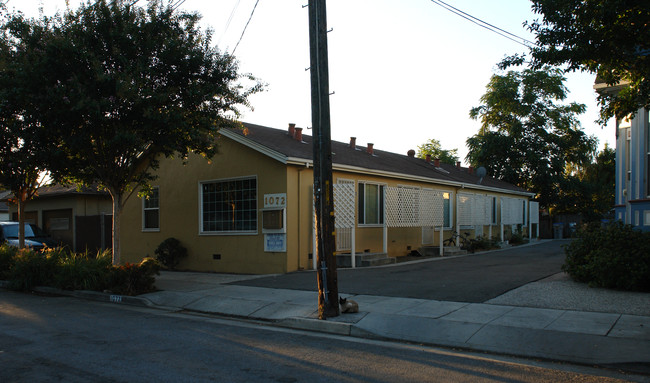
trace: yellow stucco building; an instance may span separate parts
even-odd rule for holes
[[[121,249],[123,262],[139,262],[144,256],[153,256],[158,245],[168,237],[178,238],[190,254],[179,265],[178,269],[251,274],[282,273],[314,267],[313,245],[312,172],[312,140],[292,125],[286,131],[244,123],[244,130],[222,130],[219,142],[219,153],[210,162],[195,155],[184,163],[179,159],[161,159],[153,195],[149,199],[131,198],[124,208],[121,220]],[[354,254],[357,266],[363,254],[378,253],[393,257],[403,256],[423,247],[439,248],[441,238],[446,239],[455,231],[471,232],[472,236],[496,236],[506,240],[509,232],[535,221],[537,213],[529,214],[531,193],[511,185],[483,175],[471,169],[415,158],[412,153],[403,155],[357,146],[352,138],[350,143],[332,142],[337,248],[337,254]]]

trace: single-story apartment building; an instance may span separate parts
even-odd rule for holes
[[[178,267],[188,270],[254,274],[281,273],[315,268],[313,221],[313,170],[312,139],[291,123],[288,130],[243,123],[243,129],[225,129],[220,132],[219,153],[210,161],[194,155],[187,159],[161,159],[151,197],[147,198],[131,198],[124,207],[121,219],[121,257],[124,262],[139,262],[144,256],[152,256],[160,243],[170,237],[177,238],[188,250],[188,256]],[[526,230],[529,223],[538,224],[538,204],[529,201],[533,194],[513,185],[494,179],[471,168],[445,164],[433,159],[416,159],[414,150],[404,155],[376,149],[370,144],[361,148],[352,137],[349,143],[332,141],[333,173],[337,255],[352,254],[382,253],[392,257],[403,256],[422,247],[437,247],[454,232],[470,232],[472,236],[495,236],[505,241],[514,230]]]

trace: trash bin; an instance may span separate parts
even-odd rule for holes
[[[562,239],[563,237],[563,232],[564,224],[562,223],[554,223],[553,226],[553,238],[556,239]]]

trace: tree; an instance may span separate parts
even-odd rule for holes
[[[630,114],[634,115],[641,107],[650,108],[650,6],[644,1],[606,0],[532,0],[532,11],[542,16],[542,20],[527,23],[528,29],[536,35],[537,43],[530,51],[532,69],[540,69],[547,65],[562,66],[568,71],[582,70],[597,74],[599,80],[611,86],[626,82],[628,86],[617,93],[601,93],[598,97],[601,108],[599,122],[604,125],[612,116],[621,119]],[[526,58],[521,56],[511,56],[501,63],[502,69],[512,64],[521,64]]]
[[[587,221],[595,221],[608,216],[614,206],[615,200],[615,150],[606,145],[604,149],[599,152],[593,161],[585,166],[577,168],[568,174],[554,209],[554,214],[579,214]]]
[[[422,145],[419,145],[417,155],[418,158],[425,158],[428,153],[432,158],[437,159],[444,163],[455,165],[459,159],[458,154],[458,149],[444,150],[441,146],[440,141],[435,139],[431,139]]]
[[[211,45],[211,34],[199,28],[200,15],[175,11],[170,4],[164,5],[161,0],[149,1],[145,9],[134,2],[97,0],[82,5],[76,10],[69,10],[62,17],[44,18],[42,23],[51,26],[49,35],[43,38],[43,49],[31,52],[35,63],[33,72],[39,74],[40,83],[26,90],[32,97],[31,112],[38,118],[50,140],[50,165],[54,178],[86,185],[96,182],[110,193],[113,200],[113,264],[120,263],[120,213],[126,201],[138,186],[147,191],[161,157],[178,156],[184,160],[191,151],[210,158],[217,152],[216,139],[219,128],[237,126],[235,118],[239,116],[239,106],[249,106],[248,97],[263,88],[252,76],[239,74],[235,57],[221,53]],[[13,21],[16,26],[25,26],[25,20],[17,14]]]
[[[44,156],[40,150],[42,146],[41,137],[38,133],[38,125],[26,113],[24,101],[25,97],[21,90],[22,84],[27,81],[38,81],[38,78],[25,78],[23,68],[27,64],[26,52],[33,48],[38,36],[44,31],[32,22],[29,29],[31,33],[29,38],[13,39],[11,34],[5,29],[0,30],[0,185],[12,193],[11,201],[17,204],[19,228],[19,247],[23,248],[25,244],[25,209],[27,204],[36,194],[39,188],[46,177]],[[0,12],[5,10],[4,4],[0,6]]]
[[[545,68],[541,70],[526,69],[520,72],[512,71],[502,74],[493,75],[481,99],[482,105],[471,109],[470,118],[481,120],[481,127],[478,133],[467,140],[469,151],[466,160],[475,167],[484,166],[490,175],[536,193],[541,205],[547,207],[553,205],[557,199],[567,164],[586,164],[595,150],[596,138],[586,136],[579,126],[578,115],[584,112],[585,106],[577,103],[561,104],[566,98],[567,92],[561,72],[556,69]]]

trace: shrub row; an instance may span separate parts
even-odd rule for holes
[[[591,286],[634,291],[650,291],[650,233],[642,232],[619,222],[615,222],[602,227],[598,224],[587,225],[579,229],[577,233],[577,238],[565,247],[566,259],[562,268],[576,281],[587,283]]]
[[[113,266],[110,250],[96,255],[70,253],[61,249],[52,249],[41,252],[34,252],[26,249],[22,250],[3,244],[0,248],[0,279],[8,281],[11,289],[28,291],[37,286],[47,286],[67,290],[80,290],[109,291],[116,294],[127,295],[136,295],[154,291],[155,275],[159,274],[159,265],[157,261],[147,257],[139,264],[127,264],[119,266]]]

